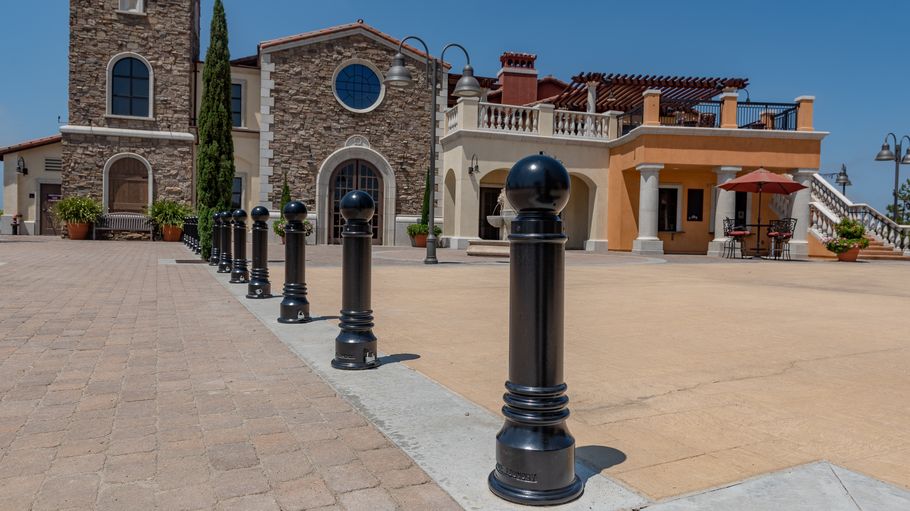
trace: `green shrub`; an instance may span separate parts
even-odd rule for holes
[[[836,236],[825,240],[826,248],[833,253],[840,254],[857,247],[861,249],[867,248],[869,244],[869,240],[865,236],[865,229],[862,223],[856,220],[848,218],[843,218],[835,228]]]
[[[161,226],[182,226],[186,218],[192,210],[183,204],[172,200],[160,200],[154,202],[149,212],[149,216],[156,225]]]
[[[414,224],[408,225],[407,230],[407,234],[411,237],[418,235],[429,235],[429,226],[426,224],[419,223],[421,224]],[[438,226],[434,225],[434,232],[437,237],[441,235],[442,231]]]
[[[94,223],[102,213],[102,206],[100,202],[90,197],[78,196],[70,196],[64,198],[56,203],[54,207],[54,213],[61,221],[69,223]]]
[[[286,233],[285,228],[288,220],[282,217],[275,220],[272,225],[273,230],[277,236],[285,236]],[[308,220],[304,220],[303,227],[304,235],[308,237],[313,233],[313,225]]]

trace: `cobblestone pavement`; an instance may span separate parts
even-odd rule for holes
[[[198,264],[159,264],[159,259],[190,259],[182,245],[144,242],[78,242],[65,240],[15,241],[5,236],[0,243],[0,426],[0,510],[131,509],[193,510],[408,509],[458,509],[456,503],[404,454],[309,369]]]

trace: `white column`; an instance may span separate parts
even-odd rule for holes
[[[804,260],[808,258],[808,233],[810,221],[811,183],[813,174],[817,173],[818,169],[799,169],[791,173],[793,180],[807,187],[793,194],[791,217],[796,219],[796,224],[792,239],[790,241],[790,246],[791,258]]]
[[[723,253],[723,246],[726,240],[723,228],[724,219],[729,218],[735,218],[735,200],[736,192],[726,190],[719,188],[719,186],[735,178],[737,173],[741,171],[741,167],[731,166],[722,166],[715,169],[717,176],[717,197],[715,206],[714,225],[714,240],[709,243],[707,256],[721,256]]]
[[[663,164],[641,164],[636,167],[640,174],[639,211],[638,225],[639,235],[633,242],[632,252],[641,255],[663,255],[663,242],[657,237],[658,227],[659,181],[659,171],[663,168]]]
[[[598,82],[596,81],[589,81],[587,84],[587,106],[586,110],[588,114],[596,113],[597,90]],[[587,115],[585,122],[585,135],[590,137],[593,133],[593,116]]]

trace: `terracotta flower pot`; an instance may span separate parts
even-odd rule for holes
[[[413,246],[418,247],[425,248],[426,246],[427,234],[417,234],[413,236]]]
[[[67,229],[69,238],[73,240],[83,240],[87,239],[89,230],[90,223],[67,223]]]
[[[838,261],[849,262],[856,262],[860,251],[860,247],[854,247],[847,251],[842,253],[837,254]]]
[[[286,237],[283,235],[282,235],[278,237],[280,237],[281,244],[284,245],[285,245],[286,241]]]
[[[161,227],[162,232],[163,240],[167,242],[175,242],[180,240],[182,233],[182,228],[178,226],[165,225]]]

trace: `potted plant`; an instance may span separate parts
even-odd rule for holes
[[[848,218],[843,218],[835,228],[836,237],[825,239],[826,248],[830,251],[836,254],[839,261],[856,262],[860,250],[868,247],[869,241],[865,236],[865,228],[859,221]]]
[[[77,240],[83,240],[87,238],[90,225],[102,214],[102,206],[98,201],[89,197],[77,196],[69,196],[58,201],[54,207],[54,212],[59,219],[67,224],[67,231],[70,239]]]
[[[149,213],[150,218],[161,230],[164,241],[171,242],[179,241],[182,234],[182,225],[185,219],[190,214],[190,209],[183,204],[172,200],[158,200],[153,203]]]
[[[276,235],[280,238],[282,244],[285,244],[285,228],[287,221],[283,216],[274,221],[272,225],[273,230]]]
[[[412,241],[412,246],[419,247],[426,247],[426,240],[429,232],[429,228],[427,224],[419,223],[421,224],[412,224],[407,226],[407,233]],[[437,237],[441,235],[442,231],[438,226],[434,225],[434,232]]]
[[[282,244],[285,244],[286,240],[286,234],[285,229],[287,222],[285,218],[282,217],[275,220],[272,225],[273,230],[280,239]],[[303,230],[305,237],[309,237],[313,232],[313,226],[308,220],[304,220],[303,225]]]

